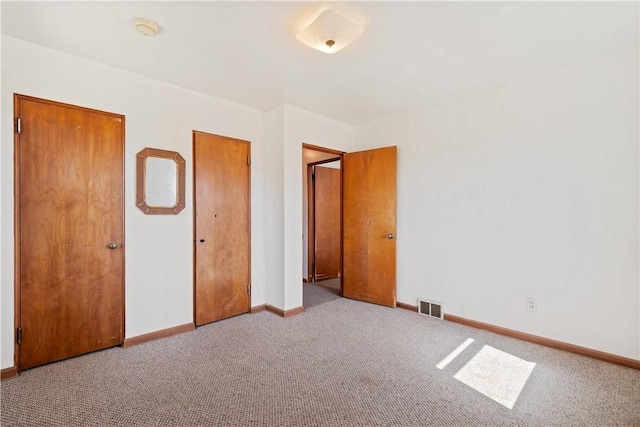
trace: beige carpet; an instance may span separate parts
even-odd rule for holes
[[[115,348],[26,371],[19,377],[1,383],[2,426],[441,426],[640,426],[640,371],[618,366],[396,309],[392,309],[339,298],[334,287],[310,284],[304,286],[305,313],[285,320],[268,312],[241,316],[201,327],[193,332],[126,349]],[[482,363],[494,370],[500,363],[519,364],[514,358],[535,364],[523,384],[507,386],[519,388],[512,410],[482,390],[494,376],[485,374]],[[470,337],[474,341],[440,370],[435,366]],[[477,388],[454,377],[460,372],[467,376]],[[486,345],[498,351],[480,352]],[[498,388],[496,397],[505,394]]]

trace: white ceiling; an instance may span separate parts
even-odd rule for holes
[[[153,2],[13,2],[1,1],[2,33],[264,111],[285,103],[346,123],[354,125],[568,62],[639,40],[639,2],[365,2],[197,2],[175,1]],[[329,7],[366,27],[363,36],[333,56],[315,51],[299,43],[294,36],[319,13]],[[131,26],[134,16],[155,20],[161,27],[161,33],[153,39],[139,35]]]

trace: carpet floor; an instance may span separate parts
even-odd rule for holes
[[[125,349],[114,348],[31,369],[1,383],[1,425],[7,426],[418,426],[640,426],[640,371],[513,339],[453,323],[430,318],[400,309],[392,309],[340,298],[332,283],[304,285],[305,313],[286,319],[267,312],[243,315],[197,328],[195,331]],[[445,366],[440,362],[465,341],[469,344]]]

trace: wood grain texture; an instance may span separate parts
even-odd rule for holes
[[[188,323],[186,324],[180,325],[173,327],[149,333],[125,339],[123,343],[123,347],[129,347],[172,336],[192,331],[195,329],[195,325],[192,323]]]
[[[267,310],[267,304],[264,304],[260,305],[254,306],[250,308],[250,313],[253,314],[254,314]]]
[[[12,378],[18,376],[18,371],[17,369],[14,365],[13,367],[2,369],[0,372],[0,379],[2,380]]]
[[[185,190],[186,172],[186,164],[185,160],[178,152],[151,148],[145,148],[138,153],[136,157],[136,206],[146,214],[151,215],[175,215],[181,212],[186,206],[186,194]],[[147,174],[146,161],[150,157],[172,160],[176,162],[177,183],[176,188],[176,202],[174,206],[170,207],[158,207],[148,205],[146,194],[146,184]]]
[[[640,369],[640,360],[632,359],[596,350],[559,341],[493,325],[449,314],[444,314],[444,320],[453,322],[480,329],[487,330],[502,335],[542,345],[608,362],[636,369]]]
[[[14,129],[14,236],[14,334],[14,338],[13,342],[16,343],[16,337],[17,329],[21,324],[21,311],[20,304],[21,298],[20,267],[21,263],[19,242],[21,241],[21,221],[20,198],[21,185],[20,180],[20,140],[21,136],[17,130],[17,120],[20,116],[20,100],[30,98],[18,94],[14,94]],[[14,365],[18,374],[20,370],[21,350],[21,345],[14,344]]]
[[[196,326],[248,312],[250,305],[249,291],[250,287],[250,169],[248,164],[249,142],[200,132],[194,132],[195,254],[195,318]]]
[[[314,280],[324,280],[340,277],[342,267],[341,240],[342,236],[341,225],[341,170],[337,169],[315,166],[315,201],[314,206],[315,216],[315,275]]]
[[[315,199],[315,188],[313,180],[314,169],[313,165],[307,165],[307,220],[308,218],[307,227],[307,275],[306,282],[313,282],[314,278],[315,250],[314,239],[315,241],[315,205],[314,207]]]
[[[343,160],[343,296],[354,299],[392,307],[396,305],[396,175],[397,147],[387,147],[378,149],[345,154]],[[388,234],[395,236],[389,240]]]
[[[19,240],[19,323],[23,331],[18,368],[25,369],[122,343],[124,324],[124,258],[122,245],[124,241],[123,200],[124,120],[123,116],[25,97],[18,97],[19,113],[22,120],[22,132],[19,138],[17,171],[19,178]],[[111,241],[118,245],[114,251],[108,248]]]
[[[344,152],[337,150],[332,149],[305,143],[302,144],[303,149],[307,149],[320,152],[331,154],[335,154],[337,156],[335,157],[340,157]],[[332,161],[334,160],[329,160]]]
[[[287,310],[283,310],[274,306],[270,305],[266,306],[267,311],[271,312],[285,318],[291,317],[302,313],[305,311],[303,306],[302,306]]]
[[[413,305],[400,302],[396,302],[396,307],[417,313],[418,311],[418,307]]]

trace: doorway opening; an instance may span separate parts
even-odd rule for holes
[[[348,153],[303,144],[304,190],[303,203],[303,246],[303,281],[323,285],[331,280],[339,281],[339,296],[391,307],[396,307],[396,233],[397,147],[392,146]],[[321,275],[319,266],[320,254],[318,215],[318,171],[326,169],[327,164],[339,159],[340,187],[327,192],[336,193],[340,210],[339,221],[340,231],[333,233],[339,237],[339,249],[329,249],[328,253],[339,252],[339,273],[331,275],[331,268]],[[304,156],[324,156],[318,159]]]
[[[339,283],[342,272],[341,185],[341,164],[342,152],[321,147],[303,144],[303,228],[304,232],[303,241],[303,282],[308,283],[332,280]]]

